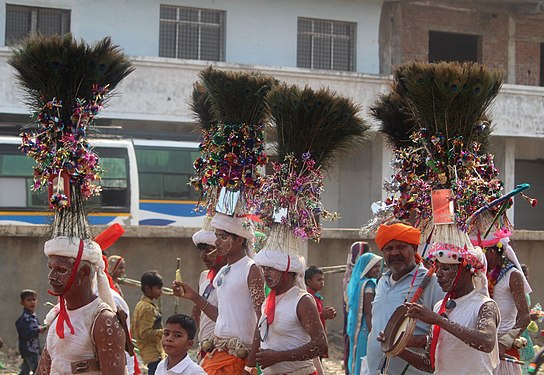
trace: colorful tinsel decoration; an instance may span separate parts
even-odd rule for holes
[[[194,160],[195,175],[190,182],[195,189],[201,193],[200,202],[205,201],[207,208],[214,208],[217,203],[218,191],[223,187],[233,191],[240,191],[246,202],[252,201],[251,192],[260,186],[262,177],[257,168],[266,165],[268,159],[264,149],[264,125],[230,124],[220,123],[214,126],[208,131],[203,129],[203,140],[199,147],[202,156]]]
[[[99,182],[102,171],[99,165],[99,158],[87,141],[88,126],[93,122],[96,115],[102,108],[104,98],[108,92],[108,86],[102,87],[94,85],[92,89],[93,98],[89,103],[82,99],[77,100],[70,119],[71,123],[64,123],[59,112],[63,104],[54,98],[45,104],[41,110],[34,114],[39,128],[37,133],[30,134],[25,132],[21,133],[22,141],[20,148],[27,155],[35,159],[37,164],[34,168],[34,180],[33,191],[48,187],[49,176],[60,174],[63,170],[70,175],[70,186],[78,186],[84,199],[99,194],[102,188],[94,183]],[[64,194],[56,193],[51,198],[50,203],[53,208],[60,209],[67,207],[67,198]]]
[[[283,163],[272,163],[273,169],[273,174],[265,176],[262,187],[256,197],[257,212],[266,227],[271,227],[275,220],[278,213],[285,212],[281,217],[281,224],[299,238],[318,240],[320,236],[321,226],[318,221],[319,216],[331,221],[340,218],[336,212],[329,212],[323,208],[320,198],[323,191],[323,174],[309,153],[304,153],[300,162],[292,154],[286,155]]]
[[[480,145],[475,142],[469,145],[465,145],[461,137],[455,137],[448,140],[441,132],[427,138],[426,129],[411,134],[412,145],[395,150],[395,158],[392,164],[395,171],[390,181],[384,183],[384,189],[393,195],[385,200],[385,205],[393,208],[392,212],[394,217],[401,219],[418,218],[416,225],[422,227],[432,219],[431,190],[451,188],[454,203],[455,221],[461,229],[467,230],[465,222],[476,210],[502,195],[503,183],[498,178],[498,171],[494,165],[492,154],[480,152]]]

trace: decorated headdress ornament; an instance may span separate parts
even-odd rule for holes
[[[248,205],[256,188],[260,186],[262,177],[258,169],[267,163],[264,142],[264,130],[268,115],[264,99],[266,94],[276,82],[273,78],[254,72],[229,72],[210,68],[200,72],[200,79],[194,86],[191,106],[201,125],[203,140],[200,146],[201,156],[195,160],[194,165],[196,172],[190,183],[200,194],[200,204],[204,206],[208,215],[212,216],[218,204],[226,211],[240,215],[250,213],[251,209]],[[224,194],[227,191],[235,194]]]
[[[113,45],[110,38],[105,38],[91,47],[82,41],[78,43],[71,34],[61,36],[33,36],[25,40],[21,46],[14,50],[8,61],[16,70],[18,82],[25,93],[28,105],[32,108],[37,130],[31,133],[23,132],[21,150],[37,161],[34,167],[34,190],[46,188],[49,192],[49,203],[54,212],[52,239],[45,243],[44,250],[47,256],[55,255],[75,258],[71,279],[59,297],[57,331],[59,337],[64,338],[64,323],[74,335],[74,330],[67,314],[63,295],[70,287],[81,261],[89,261],[97,272],[99,296],[115,310],[108,282],[105,275],[101,247],[92,238],[84,207],[84,200],[100,192],[99,181],[101,172],[98,156],[93,151],[87,139],[89,128],[118,83],[133,71],[131,63],[118,46]]]
[[[296,265],[304,263],[299,254],[304,240],[310,239],[318,241],[320,236],[319,216],[325,219],[336,219],[338,215],[325,210],[321,202],[324,173],[332,167],[339,156],[359,146],[368,138],[367,133],[369,126],[358,116],[359,108],[349,99],[341,97],[326,88],[315,91],[308,87],[301,88],[284,84],[274,86],[267,96],[267,102],[273,121],[278,162],[272,164],[273,173],[265,177],[256,198],[257,213],[270,232],[265,245],[255,258],[257,264],[269,266],[284,272],[284,277],[289,272],[302,273],[304,269]],[[267,326],[274,322],[276,291],[272,290],[265,302],[265,311]]]
[[[377,207],[378,224],[394,218],[414,220],[416,227],[429,230],[433,222],[432,201],[433,191],[449,190],[446,199],[451,203],[454,221],[461,229],[466,230],[467,219],[478,209],[502,194],[502,183],[498,178],[498,172],[493,163],[493,155],[487,152],[491,130],[491,121],[486,112],[501,87],[503,74],[499,71],[489,69],[477,63],[439,63],[435,64],[412,62],[400,66],[395,72],[390,93],[381,96],[372,109],[373,116],[382,122],[380,130],[395,153],[392,163],[394,173],[390,181],[384,183],[384,189],[391,195]]]

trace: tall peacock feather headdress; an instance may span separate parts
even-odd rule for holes
[[[319,239],[320,231],[319,216],[328,219],[338,218],[337,214],[326,211],[321,202],[321,195],[323,188],[324,173],[332,168],[340,156],[360,146],[368,137],[369,126],[358,116],[359,108],[351,99],[341,97],[326,88],[315,91],[308,87],[303,88],[282,84],[274,87],[267,95],[267,101],[273,120],[278,163],[273,163],[273,174],[266,176],[258,197],[259,207],[258,212],[265,225],[272,226],[275,221],[281,220],[281,226],[292,234],[302,239]]]
[[[249,213],[251,209],[248,205],[252,200],[252,194],[260,184],[261,176],[258,169],[266,164],[267,160],[264,145],[264,129],[268,114],[264,99],[266,94],[276,82],[273,78],[254,72],[228,72],[210,68],[200,72],[200,82],[194,85],[192,107],[199,119],[203,134],[203,141],[200,146],[201,156],[194,161],[196,175],[190,180],[193,187],[201,193],[201,200],[208,214],[212,215],[218,203],[228,207],[227,211],[236,211],[237,215]],[[240,196],[239,200],[232,199],[233,196]]]
[[[476,63],[440,63],[434,64],[411,62],[401,66],[395,71],[390,93],[380,97],[371,112],[381,123],[380,129],[395,152],[395,158],[392,163],[395,172],[391,180],[385,183],[384,188],[391,194],[384,204],[386,215],[382,219],[396,218],[413,220],[416,226],[424,228],[432,221],[432,192],[443,189],[451,191],[450,201],[454,209],[454,220],[460,228],[465,230],[468,217],[487,202],[501,195],[502,183],[498,178],[498,172],[493,163],[493,155],[487,152],[491,130],[491,121],[488,111],[502,84],[503,73]]]
[[[131,63],[118,46],[113,45],[110,38],[105,38],[93,46],[75,40],[71,34],[61,36],[33,36],[25,40],[20,47],[14,50],[7,62],[16,69],[18,82],[25,94],[26,101],[32,111],[38,130],[33,133],[23,132],[21,148],[27,155],[35,159],[37,164],[34,168],[34,190],[48,188],[50,192],[50,205],[55,211],[53,227],[53,236],[60,235],[79,238],[90,238],[91,235],[85,215],[84,200],[100,193],[100,187],[96,184],[100,178],[101,171],[98,157],[88,142],[88,131],[96,116],[120,81],[133,71]]]

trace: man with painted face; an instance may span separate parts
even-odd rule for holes
[[[254,335],[253,344],[248,363],[248,367],[255,367],[257,361],[261,367],[264,375],[273,374],[289,374],[294,373],[302,375],[317,374],[313,359],[318,357],[328,350],[327,341],[323,326],[320,322],[316,304],[312,296],[303,287],[304,266],[300,257],[291,255],[275,250],[262,250],[255,256],[255,262],[262,268],[267,286],[272,290],[262,307],[262,313]]]
[[[264,300],[264,282],[262,271],[247,254],[251,253],[250,245],[254,239],[254,233],[249,223],[245,218],[229,216],[221,213],[216,213],[212,220],[211,225],[215,229],[217,254],[226,257],[228,263],[218,272],[212,284],[217,291],[218,305],[213,305],[193,289],[188,283],[175,281],[173,287],[175,295],[191,300],[200,310],[216,323],[212,341],[214,350],[207,355],[200,364],[208,375],[223,374],[242,374],[253,338],[254,330],[261,312],[261,306]]]
[[[213,231],[202,229],[195,233],[192,237],[194,244],[200,252],[200,257],[207,269],[201,273],[199,280],[199,294],[211,304],[217,307],[217,292],[213,285],[213,281],[221,268],[226,265],[227,260],[225,256],[219,256],[215,245],[216,237]],[[199,346],[197,355],[199,363],[204,356],[211,348],[211,339],[213,335],[215,326],[215,321],[211,319],[198,308],[196,304],[193,307],[192,316],[199,328],[198,334],[199,338]]]
[[[526,295],[532,291],[530,286],[522,270],[513,248],[509,245],[511,233],[508,229],[504,228],[490,234],[487,238],[472,241],[474,245],[481,245],[484,249],[487,263],[489,287],[488,288],[490,296],[497,303],[500,313],[501,320],[498,329],[499,352],[501,357],[509,356],[520,360],[520,349],[522,342],[518,339],[531,321]],[[522,375],[522,364],[502,360],[494,371],[495,375]]]
[[[378,374],[386,364],[389,374],[399,374],[403,373],[408,375],[424,373],[411,366],[401,358],[395,357],[389,358],[387,365],[384,361],[384,354],[381,349],[381,344],[378,340],[379,335],[385,328],[390,318],[398,307],[411,298],[425,277],[427,270],[422,264],[420,256],[417,251],[420,241],[421,231],[405,223],[398,222],[387,225],[380,225],[375,240],[379,248],[383,253],[384,260],[389,269],[380,279],[376,287],[374,299],[372,305],[372,329],[369,335],[367,347],[367,360],[369,368],[371,374]],[[431,309],[444,295],[438,284],[434,275],[418,300],[419,303]],[[429,327],[428,323],[418,322],[414,331],[414,335],[408,345],[423,348]]]
[[[492,374],[499,361],[497,338],[497,329],[500,319],[497,304],[489,297],[487,289],[485,258],[480,248],[471,246],[468,237],[464,244],[434,243],[429,256],[434,261],[439,284],[447,294],[443,300],[437,303],[433,311],[416,303],[408,303],[408,316],[433,325],[432,332],[426,351],[420,354],[406,348],[399,356],[414,366],[427,372],[442,375]]]
[[[59,296],[59,304],[52,309],[45,319],[49,327],[45,349],[39,363],[37,375],[57,374],[61,375],[76,373],[118,375],[125,374],[125,334],[114,313],[115,306],[104,270],[101,248],[96,242],[73,237],[59,236],[45,242],[44,252],[48,256],[49,282],[52,287],[51,294]],[[92,283],[96,274],[98,295],[94,294]]]

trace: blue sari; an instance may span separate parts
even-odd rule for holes
[[[365,277],[369,270],[383,259],[377,255],[372,253],[365,253],[358,259],[353,271],[347,288],[348,304],[347,334],[350,340],[348,366],[348,373],[354,375],[359,375],[361,364],[361,358],[366,356],[368,336],[369,332],[363,311],[364,301],[364,289],[369,286],[374,289],[376,285],[376,279]]]

